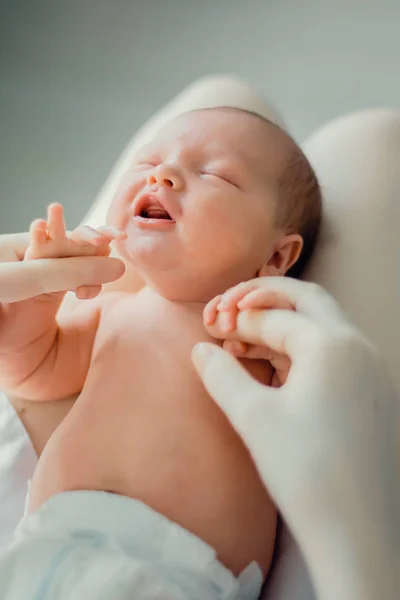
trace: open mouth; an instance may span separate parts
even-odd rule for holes
[[[174,222],[174,220],[170,214],[162,204],[152,196],[144,198],[138,204],[135,216],[140,218],[142,220],[152,221],[157,220]]]

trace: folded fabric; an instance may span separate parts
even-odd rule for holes
[[[118,600],[132,598],[146,600],[257,600],[262,585],[262,573],[257,564],[252,562],[237,578],[217,560],[215,550],[199,538],[138,500],[100,491],[73,491],[56,495],[42,505],[37,511],[24,517],[15,534],[13,542],[0,553],[0,593],[2,600],[82,600],[95,600],[112,598]]]

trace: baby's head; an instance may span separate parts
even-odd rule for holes
[[[171,300],[206,301],[241,281],[261,275],[300,275],[310,257],[316,240],[321,214],[321,193],[315,174],[301,150],[283,130],[258,116],[242,110],[229,108],[216,108],[193,111],[180,115],[165,126],[148,146],[142,148],[135,156],[130,167],[121,181],[109,211],[108,222],[124,230],[128,238],[117,247],[123,257],[134,264],[149,285]]]

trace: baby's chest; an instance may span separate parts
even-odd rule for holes
[[[135,388],[142,386],[147,390],[154,386],[163,386],[179,380],[180,386],[197,379],[190,358],[192,348],[198,341],[212,341],[203,325],[201,315],[182,307],[164,303],[148,305],[139,298],[129,302],[120,302],[100,323],[94,347],[91,369],[106,374],[112,374],[113,379],[118,381],[120,386],[135,384]]]
[[[100,323],[96,339],[87,381],[89,391],[94,391],[93,396],[117,396],[122,400],[134,397],[148,400],[158,397],[161,389],[165,400],[169,400],[173,404],[186,405],[188,398],[193,402],[201,402],[205,395],[205,390],[194,369],[191,359],[191,350],[196,343],[206,341],[220,344],[220,342],[210,337],[203,326],[202,312],[191,307],[165,302],[147,302],[145,295],[137,297],[120,302],[105,317]],[[249,361],[245,360],[243,364],[254,377],[264,383],[269,383],[271,378],[271,369],[269,364],[256,360]]]

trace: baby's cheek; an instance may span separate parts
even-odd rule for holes
[[[117,217],[118,215],[117,210],[116,212],[114,201],[110,206],[107,212],[106,219],[106,225],[111,226],[118,227],[117,223],[118,221]]]
[[[229,215],[224,213],[219,213],[211,212],[206,216],[202,214],[197,218],[193,225],[193,232],[196,238],[196,248],[201,248],[203,255],[207,255],[214,262],[218,261],[230,263],[237,253],[236,249],[238,245],[238,237],[240,230]]]
[[[123,230],[126,227],[128,219],[132,216],[132,205],[137,194],[140,190],[143,184],[142,182],[133,177],[132,178],[128,172],[120,181],[112,200],[107,214],[106,223]]]
[[[123,229],[122,224],[124,217],[124,204],[119,197],[115,197],[112,202],[107,213],[106,220],[106,224],[112,226],[116,227],[119,229]]]

